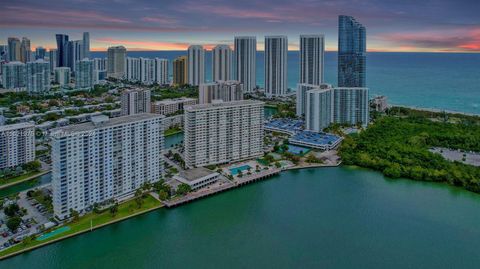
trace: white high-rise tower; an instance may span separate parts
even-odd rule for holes
[[[218,45],[212,49],[212,77],[214,82],[219,80],[226,81],[231,80],[232,66],[232,51],[229,45]]]
[[[300,35],[300,76],[299,83],[314,85],[321,85],[324,81],[324,53],[325,43],[323,35]]]
[[[204,83],[205,77],[204,73],[205,61],[204,62],[205,55],[205,51],[203,47],[199,45],[193,45],[188,48],[188,83],[191,85],[197,86]]]
[[[244,86],[244,92],[249,92],[253,91],[256,87],[256,37],[252,36],[242,36],[240,37],[235,37],[234,46],[234,58],[236,67],[235,69],[236,77],[235,75],[236,80],[240,81]]]
[[[265,93],[267,97],[271,97],[282,96],[287,93],[287,60],[288,40],[286,36],[266,36],[265,39]]]

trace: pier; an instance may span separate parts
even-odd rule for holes
[[[195,191],[184,196],[168,201],[161,201],[167,208],[171,208],[213,195],[222,192],[230,190],[235,188],[266,179],[278,174],[283,170],[279,168],[274,168],[267,170],[263,170],[259,172],[252,175],[241,177],[217,187]]]

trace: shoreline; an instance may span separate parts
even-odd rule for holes
[[[51,172],[51,170],[46,170],[33,175],[21,180],[8,183],[0,186],[0,190],[10,187],[14,186],[21,183],[32,180],[38,177],[42,176]]]
[[[151,212],[164,207],[165,206],[161,203],[158,205],[147,209],[133,214],[101,224],[83,230],[54,239],[43,243],[10,253],[3,256],[0,250],[0,261],[22,254],[48,245],[80,235],[85,233],[95,231],[93,230],[99,229],[112,224],[118,223],[137,216]],[[158,200],[152,195],[151,195],[153,199]],[[21,242],[17,244],[22,244]]]
[[[432,108],[418,107],[409,105],[393,104],[389,104],[386,106],[390,109],[396,107],[404,108],[414,110],[426,112],[439,113],[445,113],[453,115],[457,114],[460,115],[471,116],[476,117],[480,117],[480,114],[465,112],[451,110],[441,109]]]

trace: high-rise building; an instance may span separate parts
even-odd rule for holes
[[[322,88],[318,87],[307,91],[306,96],[306,102],[305,121],[306,129],[311,131],[322,132],[326,128],[333,122],[334,118],[334,93],[331,87]]]
[[[40,59],[44,59],[46,56],[46,49],[42,47],[37,47],[35,51],[35,58],[36,60]]]
[[[83,44],[82,48],[83,47],[82,59],[85,58],[89,58],[90,60],[90,39],[89,32],[84,32],[83,34],[83,38],[82,40]]]
[[[131,115],[145,113],[151,113],[151,94],[150,90],[134,89],[132,90],[127,90],[122,92],[121,99],[121,105],[122,115]]]
[[[125,47],[121,46],[115,46],[113,47],[109,47],[107,53],[107,73],[108,77],[110,77],[118,79],[122,79],[125,75],[126,49]]]
[[[50,66],[48,62],[40,59],[33,62],[26,62],[26,73],[27,89],[29,93],[38,94],[44,93],[50,90],[51,85],[50,84]]]
[[[185,163],[188,168],[192,168],[243,160],[257,157],[263,155],[263,129],[264,103],[252,100],[241,100],[243,101],[225,102],[218,102],[211,104],[202,104],[185,107],[184,126],[184,149]]]
[[[173,84],[176,85],[183,85],[187,84],[188,80],[188,60],[187,56],[180,56],[173,60]]]
[[[199,45],[193,45],[188,47],[188,83],[191,85],[197,86],[205,82],[205,78],[204,70],[205,68],[205,51],[203,47]]]
[[[68,49],[69,45],[68,44],[69,40],[69,36],[68,35],[60,34],[56,34],[57,52],[57,62],[56,67],[61,67],[68,66]]]
[[[8,40],[8,50],[9,60],[10,62],[21,61],[21,52],[20,54],[21,43],[19,39],[15,37],[9,37]]]
[[[179,111],[183,111],[185,106],[193,105],[197,104],[197,99],[191,98],[181,97],[183,98],[171,99],[167,99],[159,101],[152,103],[151,110],[152,113],[164,115],[168,115],[176,113]]]
[[[57,57],[58,53],[56,49],[50,49],[49,52],[49,59],[48,59],[50,67],[50,72],[52,72],[53,73],[55,68],[57,67],[57,61],[58,63]]]
[[[15,62],[10,62],[2,65],[2,80],[3,88],[8,89],[23,90],[26,86],[26,71],[25,64],[18,61],[13,61]]]
[[[82,55],[83,53],[83,41],[81,40],[77,40],[73,41],[69,41],[68,44],[68,49],[67,66],[71,68],[72,72],[74,73],[76,72],[76,68],[77,62],[83,59]]]
[[[232,68],[232,51],[229,45],[218,45],[213,48],[212,53],[212,75],[213,81],[226,81],[231,80]]]
[[[256,45],[256,37],[252,36],[240,36],[235,38],[234,42],[235,64],[236,65],[235,72],[236,74],[235,79],[241,82],[244,86],[244,92],[252,92],[256,87],[256,52],[257,54]]]
[[[154,61],[154,82],[155,82],[160,85],[164,85],[168,84],[169,81],[168,76],[168,61],[167,59],[155,58]]]
[[[94,70],[99,71],[103,71],[107,69],[107,59],[105,58],[94,58]]]
[[[310,84],[302,83],[304,84],[299,84],[297,85],[296,96],[296,115],[300,117],[305,116],[306,112],[307,104],[307,93],[309,90],[316,89],[326,89],[331,88],[333,87],[329,84],[322,84],[318,85]]]
[[[69,67],[58,67],[54,69],[55,77],[55,82],[61,86],[67,85],[70,84],[71,78],[71,71]]]
[[[0,45],[0,62],[4,62],[9,61],[8,52],[8,45]]]
[[[84,59],[76,62],[75,83],[75,87],[78,89],[89,89],[93,88],[95,79],[94,78],[94,61],[86,58]]]
[[[140,78],[139,80],[144,84],[153,84],[155,79],[155,61],[154,59],[146,58],[142,58],[141,56],[140,61]]]
[[[7,125],[0,125],[0,169],[11,168],[31,162],[35,160],[35,124],[26,122],[22,123]]]
[[[140,79],[141,66],[140,63],[140,58],[127,57],[126,59],[125,68],[125,78],[130,81],[139,81]]]
[[[162,153],[164,141],[162,120],[164,116],[153,114],[140,114],[110,119],[104,115],[93,117],[91,122],[69,126],[53,130],[51,134],[52,142],[52,182],[54,215],[60,219],[68,218],[71,209],[81,213],[96,203],[100,203],[116,199],[121,200],[127,198],[131,195],[145,183],[153,183],[159,181],[163,174],[163,157]]]
[[[270,98],[273,97],[282,96],[286,95],[287,91],[287,62],[288,40],[286,36],[265,36],[265,92],[266,96]]]
[[[334,122],[341,124],[349,124],[353,125],[358,124],[365,126],[369,123],[369,107],[368,88],[361,88],[355,87],[351,88],[343,87],[339,87],[334,89]]]
[[[324,82],[324,50],[325,46],[324,35],[300,35],[300,78],[299,83],[306,84],[319,85]]]
[[[20,61],[24,63],[30,62],[32,60],[31,57],[31,43],[29,39],[25,37],[23,37],[21,42],[20,53]]]
[[[341,15],[339,19],[338,50],[338,87],[366,87],[366,32],[365,27],[354,19],[353,17]]]
[[[238,81],[234,81],[218,81],[210,83],[202,84],[199,85],[199,104],[204,104],[211,103],[215,100],[221,100],[225,102],[236,101],[243,100],[243,85]]]

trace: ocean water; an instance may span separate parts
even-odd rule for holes
[[[390,103],[394,104],[480,114],[480,54],[454,53],[396,53],[372,52],[367,55],[367,85],[370,89],[370,96],[386,95]],[[299,53],[291,50],[288,54],[288,87],[295,89],[299,75]],[[337,52],[327,52],[325,58],[325,82],[335,85],[337,84]],[[149,58],[158,57],[172,60],[181,55],[186,55],[186,51],[132,51],[127,54],[131,57],[145,57]],[[257,52],[257,84],[262,87],[264,83],[264,65],[263,52]],[[206,63],[206,80],[211,82],[211,52],[207,52],[205,57]],[[105,57],[105,52],[94,52],[92,57]]]

